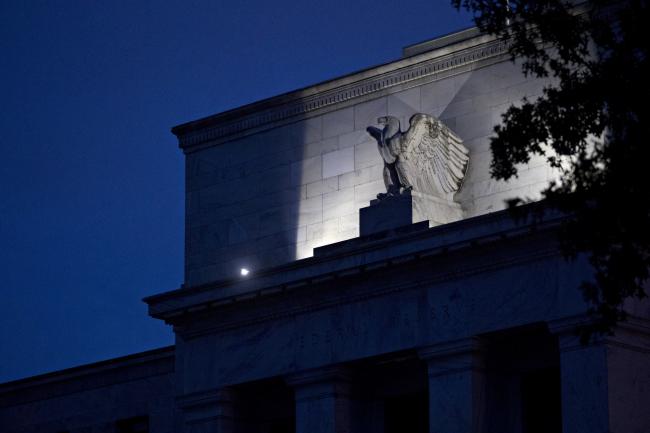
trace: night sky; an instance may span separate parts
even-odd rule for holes
[[[182,280],[183,242],[183,155],[169,129],[175,125],[399,58],[402,47],[471,26],[470,16],[456,12],[447,0],[411,1],[188,1],[107,1],[0,0],[0,273],[2,304],[0,319],[0,382],[11,380],[172,344],[172,329],[147,316],[142,297],[178,288]]]

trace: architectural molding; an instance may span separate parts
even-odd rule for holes
[[[450,341],[418,349],[418,354],[421,359],[426,360],[444,359],[452,357],[463,356],[472,353],[480,353],[485,350],[485,345],[480,338],[475,336],[458,340]]]
[[[586,344],[581,341],[580,334],[580,330],[584,327],[594,323],[595,319],[586,314],[583,314],[548,322],[548,327],[551,332],[559,337],[561,352],[567,352],[581,350],[587,347],[602,345],[617,347],[642,353],[650,353],[650,321],[641,317],[631,315],[624,321],[619,322],[613,330],[612,335],[593,335],[590,341]]]
[[[0,384],[0,406],[9,401],[15,404],[23,404],[41,399],[45,397],[50,398],[73,393],[81,390],[96,389],[132,381],[141,378],[173,374],[175,361],[175,346],[167,346],[161,348],[62,370],[17,380]]]
[[[297,387],[322,383],[330,383],[337,382],[346,383],[350,381],[350,373],[347,367],[336,365],[320,368],[312,369],[289,375],[285,378],[287,384],[293,387]]]
[[[375,286],[372,291],[366,291],[362,293],[352,294],[332,300],[322,301],[317,301],[297,307],[285,308],[280,311],[258,315],[252,313],[248,310],[244,317],[200,328],[194,327],[190,330],[183,329],[182,325],[175,328],[175,332],[181,335],[187,340],[209,334],[221,332],[312,312],[389,295],[393,293],[411,290],[427,285],[437,284],[474,275],[493,270],[503,269],[552,256],[557,255],[556,251],[545,250],[529,255],[521,255],[515,258],[492,263],[490,265],[478,266],[457,271],[448,272],[429,278],[398,285],[392,284],[383,287]],[[232,306],[238,305],[237,301],[232,300],[230,303],[204,304],[199,308],[186,310],[175,315],[170,323],[181,316],[198,312],[214,314],[217,307]],[[273,291],[273,294],[289,294],[296,288],[312,289],[316,286],[309,281],[305,281],[304,284],[290,288],[283,287]],[[262,293],[258,292],[248,296],[242,301],[250,301],[263,302]],[[351,272],[347,275],[356,275],[363,274],[366,278],[370,278],[370,273],[360,267],[353,273]],[[424,257],[412,256],[408,259],[419,260]],[[381,269],[377,265],[370,270]],[[408,261],[404,261],[394,264],[403,264]],[[331,278],[338,279],[338,275]]]
[[[226,387],[221,389],[214,389],[205,391],[186,394],[181,395],[176,398],[176,401],[179,407],[184,408],[198,407],[207,405],[211,406],[223,403],[228,404],[232,403],[233,398],[232,391]]]
[[[494,219],[508,217],[503,213],[498,213],[406,235],[399,241],[406,245],[409,236],[416,236],[414,248],[399,248],[397,256],[389,251],[380,254],[377,250],[390,247],[397,240],[387,238],[370,250],[365,245],[349,251],[346,247],[346,242],[342,242],[343,254],[335,254],[335,248],[329,256],[318,256],[290,264],[299,278],[291,278],[292,273],[285,265],[277,268],[283,280],[272,278],[267,280],[260,275],[260,280],[232,281],[194,289],[181,289],[147,298],[150,315],[162,319],[171,324],[180,324],[191,314],[201,314],[211,310],[226,309],[243,302],[259,303],[262,299],[299,289],[307,289],[330,281],[362,274],[367,278],[375,271],[392,266],[433,259],[449,253],[498,243],[508,239],[512,240],[538,232],[553,231],[561,221],[561,217],[556,216],[534,226],[529,225],[504,227],[485,236],[470,236],[464,239],[456,238],[454,242],[439,242],[443,237],[443,232],[454,228],[460,232],[468,222],[474,220],[474,226],[480,219],[487,223]],[[545,250],[537,250],[502,259],[489,258],[489,262],[465,263],[461,271],[457,269],[439,272],[415,283],[394,284],[384,289],[376,286],[372,293],[352,294],[342,297],[336,303],[347,302],[379,296],[425,284],[433,284],[531,261],[558,254],[557,248],[551,247]],[[227,329],[277,318],[289,314],[294,314],[335,305],[331,300],[324,303],[312,303],[300,307],[299,312],[294,308],[287,308],[281,314],[276,312],[263,318],[248,314],[244,320],[236,323],[220,323],[219,329]],[[344,265],[333,269],[329,262],[336,262]],[[351,258],[351,256],[364,256],[363,262]],[[429,244],[422,244],[430,235],[433,242]],[[376,255],[376,260],[368,259]],[[351,267],[345,263],[355,263]],[[183,332],[184,337],[191,337]]]
[[[399,61],[366,70],[304,89],[264,100],[240,108],[174,127],[172,131],[178,138],[180,146],[187,154],[208,145],[213,145],[284,124],[304,119],[368,99],[372,99],[427,82],[435,81],[449,76],[467,71],[469,67],[497,58],[502,59],[508,52],[509,42],[483,36],[480,36],[454,44],[455,50],[445,47]]]

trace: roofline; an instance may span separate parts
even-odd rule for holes
[[[471,26],[464,29],[444,34],[433,39],[429,39],[404,47],[402,51],[402,57],[409,57],[420,54],[468,40],[481,35],[480,30],[475,26]]]
[[[275,127],[323,114],[338,109],[407,89],[421,84],[438,80],[509,58],[508,49],[509,43],[490,35],[480,33],[476,28],[469,28],[404,48],[408,56],[313,85],[248,104],[213,115],[175,126],[171,131],[179,138],[179,146],[188,153],[203,147],[210,146]]]
[[[68,380],[89,375],[106,370],[120,368],[145,362],[154,361],[169,357],[173,357],[175,352],[175,345],[171,345],[146,351],[131,354],[114,358],[107,359],[91,363],[68,368],[1,383],[0,384],[0,394],[27,387],[38,386],[54,382]]]

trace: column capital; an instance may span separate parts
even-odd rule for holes
[[[469,371],[474,371],[478,372],[484,370],[484,358],[485,344],[479,337],[470,337],[465,339],[450,341],[418,349],[418,353],[419,357],[428,363],[428,374],[430,378],[432,377]]]
[[[462,339],[449,341],[424,347],[418,349],[418,355],[421,359],[426,360],[441,359],[482,353],[485,349],[485,344],[480,337],[470,337]]]
[[[320,368],[312,369],[299,372],[286,376],[285,380],[288,385],[295,387],[325,383],[330,383],[334,382],[339,383],[346,383],[350,381],[350,373],[348,368],[341,366],[336,365]]]
[[[484,358],[485,344],[479,337],[471,337],[447,342],[418,349],[419,357],[427,362],[429,393],[429,432],[459,432],[476,433],[481,432],[484,424],[482,417],[485,412],[485,391]]]
[[[586,313],[554,320],[548,321],[547,324],[549,331],[553,334],[559,335],[574,334],[582,327],[593,323],[593,320]]]
[[[350,392],[349,371],[344,367],[336,365],[303,371],[285,377],[286,382],[294,388],[296,408],[296,433],[351,433],[351,418],[349,396]]]
[[[196,406],[232,403],[233,397],[233,391],[228,388],[220,388],[177,396],[176,401],[179,408],[190,408]]]
[[[176,400],[177,407],[182,411],[183,414],[184,432],[203,431],[212,431],[216,433],[231,433],[233,430],[233,392],[228,388],[220,388],[178,396]]]
[[[609,335],[593,335],[588,344],[581,343],[579,331],[581,327],[591,324],[595,320],[586,315],[579,315],[548,322],[548,327],[550,332],[558,336],[560,351],[577,350],[600,345],[616,346],[631,350],[640,351],[646,353],[650,353],[650,320],[643,318],[630,315],[625,321],[619,322]]]

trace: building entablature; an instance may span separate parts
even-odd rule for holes
[[[404,48],[404,58],[301,89],[266,99],[224,112],[176,126],[172,130],[179,140],[179,145],[186,154],[202,148],[322,114],[407,89],[411,87],[466,72],[480,65],[485,65],[508,58],[508,42],[479,32],[476,27]]]
[[[502,211],[432,228],[425,222],[324,246],[316,249],[313,257],[272,268],[253,271],[251,275],[236,279],[228,279],[194,287],[187,287],[145,298],[151,316],[173,324],[181,322],[194,313],[216,312],[223,308],[231,309],[235,305],[322,284],[338,284],[347,277],[371,274],[375,271],[425,260],[435,259],[453,254],[458,256],[489,245],[495,248],[503,248],[515,241],[542,236],[546,239],[544,247],[532,249],[526,254],[521,253],[504,257],[487,256],[465,261],[460,268],[456,266],[452,269],[440,269],[435,277],[441,279],[478,272],[486,267],[497,267],[543,255],[560,255],[554,239],[556,229],[566,217],[558,212],[546,211],[545,217],[531,216],[515,221],[507,211]]]

